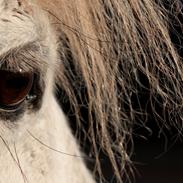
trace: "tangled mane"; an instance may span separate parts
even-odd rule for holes
[[[131,163],[130,159],[131,151],[129,148],[132,144],[133,127],[137,122],[139,126],[145,126],[146,120],[148,115],[148,107],[150,107],[161,129],[174,126],[181,131],[182,127],[183,102],[183,89],[182,85],[183,77],[183,63],[174,46],[171,40],[169,30],[171,26],[169,22],[169,16],[173,17],[176,23],[179,23],[178,15],[182,6],[181,2],[172,0],[171,12],[165,9],[162,1],[148,0],[97,0],[56,0],[52,1],[48,0],[41,0],[37,2],[49,15],[51,23],[55,28],[58,39],[60,57],[61,59],[57,77],[57,83],[62,89],[69,100],[77,120],[78,129],[76,136],[80,139],[80,132],[83,132],[92,145],[91,151],[96,159],[96,166],[93,171],[103,182],[99,153],[101,150],[109,157],[116,177],[119,183],[125,181],[131,168]],[[82,118],[81,112],[81,108],[87,108],[87,128],[84,128],[85,122]],[[141,102],[140,93],[148,96],[148,100],[143,106]],[[157,113],[157,104],[162,111]]]

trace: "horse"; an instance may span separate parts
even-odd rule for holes
[[[178,16],[182,5],[180,1],[172,2],[172,9],[168,11],[165,7],[163,2],[151,0],[97,0],[17,0],[0,0],[0,125],[0,182],[15,183],[31,182],[42,183],[84,183],[105,182],[101,162],[100,151],[104,152],[109,159],[114,172],[115,182],[124,182],[129,179],[129,174],[133,173],[133,163],[130,157],[132,153],[134,125],[146,126],[147,109],[138,101],[141,89],[148,93],[148,103],[161,129],[175,126],[180,132],[182,128],[183,92],[182,90],[183,70],[182,60],[170,36],[170,27],[169,16],[172,15],[177,23],[181,23]],[[74,121],[70,121],[59,104],[59,98],[64,103],[65,98],[69,101],[70,109],[75,117]],[[93,171],[88,170],[85,161],[95,161]],[[85,141],[91,144],[86,154],[82,152],[80,145],[85,147]],[[83,120],[82,109],[87,109],[87,120]],[[156,103],[161,106],[161,114],[156,111]],[[74,135],[71,128],[72,124],[77,126]],[[62,94],[56,97],[55,93],[61,88]]]

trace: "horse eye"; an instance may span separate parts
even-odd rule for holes
[[[31,90],[33,85],[34,75],[32,72],[13,72],[6,70],[0,70],[0,108],[7,110],[15,109],[24,101]]]

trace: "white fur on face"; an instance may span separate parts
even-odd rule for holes
[[[19,5],[17,1],[13,0],[6,1],[0,0],[0,57],[2,62],[6,54],[14,54],[15,51],[18,56],[20,50],[22,50],[28,45],[37,46],[36,54],[37,60],[44,62],[45,67],[40,69],[40,64],[37,64],[40,70],[40,74],[46,85],[43,97],[43,102],[40,111],[33,111],[26,109],[23,115],[15,122],[16,123],[0,119],[0,182],[13,183],[21,183],[25,182],[36,183],[89,183],[94,181],[85,166],[82,159],[74,156],[81,156],[81,154],[68,126],[67,121],[59,107],[54,97],[53,88],[54,69],[56,65],[57,55],[56,39],[47,19],[43,12],[34,5],[29,4],[30,7],[23,6],[23,2]],[[65,155],[50,149],[49,147],[68,154],[73,155],[73,156]],[[31,66],[33,60],[29,60]],[[19,60],[15,60],[16,63],[20,62]]]

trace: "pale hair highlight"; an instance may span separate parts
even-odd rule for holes
[[[65,91],[69,98],[78,120],[79,129],[83,128],[80,122],[80,107],[77,100],[76,93],[80,98],[80,93],[82,86],[86,91],[86,97],[89,120],[89,130],[85,132],[89,139],[93,145],[93,152],[96,158],[97,166],[97,171],[102,181],[102,172],[100,166],[100,160],[98,156],[99,150],[98,143],[100,147],[109,157],[118,181],[122,183],[126,176],[130,172],[124,173],[127,166],[131,167],[131,162],[129,157],[131,152],[128,148],[128,143],[130,143],[136,116],[144,115],[146,111],[140,108],[138,110],[134,108],[132,98],[138,91],[137,85],[143,87],[147,87],[148,92],[152,109],[160,127],[164,127],[168,128],[172,125],[182,130],[182,117],[183,107],[182,103],[183,99],[182,83],[183,79],[183,63],[172,43],[169,33],[169,13],[164,7],[161,1],[145,0],[86,0],[56,0],[52,1],[48,0],[38,0],[38,4],[48,13],[51,23],[55,28],[58,38],[62,42],[58,42],[61,56],[60,66],[57,77],[57,82]],[[161,116],[157,112],[151,98],[159,100],[161,104],[163,112]],[[144,86],[139,75],[142,75],[148,81],[148,86]],[[166,122],[167,115],[166,110],[171,114],[169,122]],[[139,125],[145,126],[145,118]],[[171,1],[181,6],[181,2],[175,1]],[[177,8],[173,13],[176,19],[176,14]],[[67,59],[69,54],[71,59]],[[74,72],[70,65],[74,68]]]

